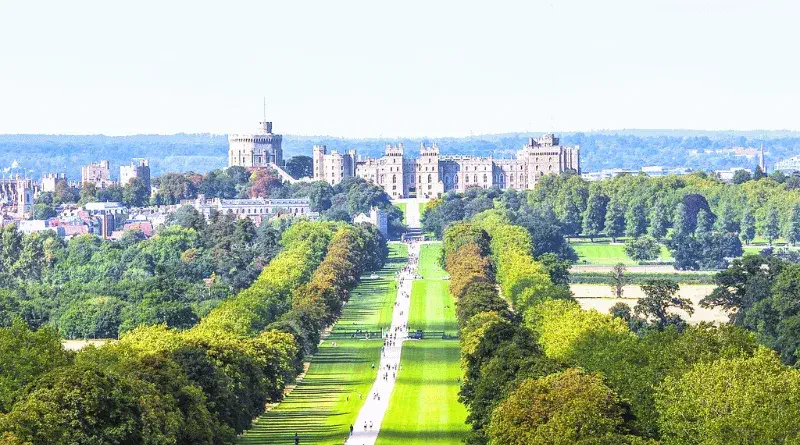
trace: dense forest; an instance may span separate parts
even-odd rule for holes
[[[10,175],[12,163],[16,161],[19,165],[14,171],[37,178],[47,172],[66,172],[70,179],[80,180],[80,166],[102,159],[111,161],[112,177],[117,178],[119,166],[139,157],[149,159],[153,175],[160,175],[172,171],[192,171],[203,173],[226,166],[228,139],[223,135],[199,134],[168,135],[105,136],[101,135],[72,136],[68,135],[0,135],[0,172]],[[622,130],[613,132],[559,133],[563,144],[579,144],[582,148],[582,167],[584,171],[594,171],[606,168],[622,168],[637,169],[647,164],[708,170],[736,167],[753,168],[757,160],[712,151],[737,147],[764,147],[769,169],[777,161],[800,153],[800,135],[793,132],[705,132],[685,130]],[[323,136],[284,136],[283,145],[285,159],[298,155],[310,156],[314,144],[322,144],[337,150],[356,149],[362,156],[380,156],[387,142],[403,142],[411,155],[418,152],[419,144],[437,142],[443,154],[465,154],[502,157],[512,156],[531,137],[541,133],[509,133],[458,138],[401,138],[360,139]]]

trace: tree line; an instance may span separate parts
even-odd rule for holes
[[[499,206],[509,213],[512,222],[530,228],[537,250],[547,249],[565,259],[577,259],[563,239],[580,237],[593,241],[599,237],[608,237],[615,243],[619,237],[628,237],[626,251],[634,260],[651,261],[659,257],[660,244],[665,244],[673,256],[675,269],[724,269],[731,259],[743,255],[743,244],[749,244],[759,235],[771,245],[780,237],[793,244],[800,242],[800,191],[791,185],[789,178],[778,173],[751,179],[739,184],[729,184],[702,173],[684,176],[649,177],[644,175],[622,175],[605,181],[589,182],[574,174],[548,175],[541,178],[533,190],[523,191],[473,188],[462,194],[450,193],[428,204],[422,220],[425,229],[439,236],[453,222],[468,219],[485,210]]]
[[[674,289],[666,283],[650,282],[650,295],[636,311],[649,327],[634,333],[623,318],[581,309],[569,293],[559,292],[544,263],[532,254],[534,244],[528,230],[512,223],[503,208],[479,213],[468,222],[450,224],[444,234],[443,261],[452,278],[451,292],[456,300],[461,335],[462,365],[465,375],[460,394],[469,411],[467,422],[473,427],[467,444],[634,443],[790,443],[800,439],[800,423],[793,413],[800,409],[800,399],[788,389],[800,386],[800,371],[782,364],[776,353],[759,344],[755,335],[737,326],[689,325],[665,321],[665,302]]]
[[[122,336],[118,342],[100,348],[88,347],[74,355],[63,350],[56,330],[46,326],[33,332],[18,318],[10,328],[0,329],[0,433],[4,443],[144,443],[210,444],[233,443],[236,435],[248,428],[254,418],[264,411],[266,403],[281,400],[283,389],[302,368],[302,359],[318,345],[320,331],[338,316],[341,306],[361,274],[382,266],[387,254],[385,239],[372,227],[329,222],[301,222],[286,230],[280,238],[282,249],[251,286],[227,300],[188,330],[171,329],[164,325],[141,326]]]

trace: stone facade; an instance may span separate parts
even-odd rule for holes
[[[120,185],[124,186],[130,182],[133,178],[139,178],[148,190],[150,190],[151,184],[150,168],[147,159],[143,159],[133,159],[129,165],[120,166]]]
[[[351,177],[355,175],[356,155],[355,150],[351,150],[346,153],[340,153],[335,150],[328,153],[325,146],[314,145],[313,150],[313,179],[325,181],[332,185],[336,185],[345,177]]]
[[[451,191],[462,192],[471,187],[510,189],[524,190],[533,188],[540,177],[547,174],[559,174],[570,170],[580,174],[579,146],[570,147],[560,146],[559,141],[553,134],[547,134],[540,138],[532,138],[516,155],[515,159],[496,159],[491,156],[483,157],[460,155],[440,155],[439,149],[435,143],[431,146],[420,145],[420,156],[416,158],[406,157],[403,144],[387,145],[382,158],[357,158],[354,149],[342,154],[333,151],[329,154],[324,146],[314,146],[314,180],[323,180],[333,185],[350,176],[357,176],[381,186],[392,199],[411,197],[433,198]]]
[[[283,166],[282,136],[277,134],[272,134],[272,122],[260,122],[260,126],[256,133],[252,134],[232,134],[228,136],[229,146],[229,153],[228,166],[254,167]]]
[[[113,184],[110,178],[110,166],[108,160],[100,160],[102,161],[92,163],[81,168],[81,183],[91,183],[95,184],[97,188],[104,188]]]

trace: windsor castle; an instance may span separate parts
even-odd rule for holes
[[[497,159],[491,156],[441,155],[435,143],[430,146],[421,145],[419,157],[406,156],[403,144],[387,145],[383,156],[379,158],[361,158],[354,149],[343,153],[333,150],[329,152],[325,146],[313,146],[313,180],[323,180],[334,186],[347,177],[360,177],[383,188],[392,199],[412,197],[431,198],[453,191],[462,192],[471,187],[525,190],[533,188],[540,177],[549,174],[558,174],[569,171],[580,174],[580,150],[578,146],[567,147],[559,145],[559,139],[552,134],[546,134],[540,138],[533,138],[517,152],[514,159]],[[263,122],[255,135],[230,135],[229,140],[229,166],[237,165],[245,167],[270,167],[278,170],[282,177],[288,176],[281,167],[283,154],[280,135],[272,134],[272,122]]]

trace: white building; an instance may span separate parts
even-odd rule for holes
[[[191,205],[209,220],[212,210],[224,215],[235,215],[240,218],[247,217],[257,222],[277,216],[293,216],[304,217],[313,219],[319,216],[316,212],[311,212],[310,198],[270,199],[261,198],[245,199],[224,199],[216,198],[207,200],[201,195],[195,200],[182,201],[181,204]]]
[[[354,223],[367,223],[376,226],[381,233],[386,237],[388,237],[388,213],[378,208],[372,207],[369,214],[361,213],[354,218]]]
[[[93,183],[98,188],[105,188],[114,183],[110,178],[110,168],[108,160],[100,160],[102,161],[92,163],[81,168],[81,183]]]
[[[130,182],[133,178],[139,178],[148,190],[150,190],[150,186],[151,180],[149,163],[147,159],[139,158],[137,159],[133,159],[129,165],[120,166],[120,185],[124,186]]]

